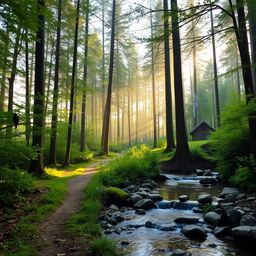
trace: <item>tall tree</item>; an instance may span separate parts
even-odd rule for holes
[[[116,2],[117,1],[113,0],[112,13],[111,35],[110,53],[109,72],[109,78],[108,85],[107,98],[105,108],[103,126],[102,132],[102,136],[103,150],[104,154],[108,154],[109,152],[109,134],[110,120],[111,102],[112,86],[113,76],[114,56],[114,52],[115,32],[115,16]]]
[[[89,26],[89,0],[86,0],[85,7],[86,14],[85,21],[85,34],[84,53],[84,66],[83,75],[84,85],[82,99],[82,104],[81,123],[81,127],[80,146],[80,152],[84,152],[85,150],[85,124],[86,104],[86,93],[87,79],[88,53],[88,46]]]
[[[177,1],[175,0],[171,0],[172,20],[172,27],[173,49],[174,76],[175,99],[176,109],[175,107],[176,119],[176,149],[174,157],[167,163],[169,166],[172,165],[171,169],[175,170],[180,170],[184,172],[191,170],[191,159],[190,152],[187,140],[185,121],[184,103],[183,96],[182,73],[181,56],[180,39]]]
[[[154,138],[153,144],[153,148],[156,148],[157,146],[157,135],[156,118],[156,102],[155,77],[155,68],[154,61],[155,63],[154,56],[154,46],[152,41],[151,44],[151,59],[152,81],[152,97],[153,105],[152,103],[153,113],[153,140]],[[154,36],[153,31],[153,22],[152,13],[150,13],[150,17],[151,35],[152,40]]]
[[[44,61],[45,27],[44,29],[45,23],[45,18],[42,12],[43,12],[45,5],[44,0],[37,0],[38,6],[38,28],[36,36],[37,40],[36,42],[35,57],[35,65],[34,96],[33,129],[33,137],[32,146],[37,147],[37,157],[31,161],[30,172],[41,176],[44,172],[43,151],[43,140],[44,118]]]
[[[67,143],[66,148],[66,152],[65,159],[63,165],[65,166],[69,165],[70,161],[71,147],[72,131],[73,119],[74,103],[75,85],[76,72],[77,64],[77,56],[78,36],[79,20],[80,0],[77,0],[76,20],[75,25],[74,43],[73,58],[72,75],[71,82],[70,101],[69,113],[68,128]]]
[[[220,108],[219,97],[218,80],[217,59],[216,56],[215,36],[214,31],[213,16],[213,12],[211,7],[210,11],[211,25],[211,34],[212,42],[213,60],[214,80],[214,85],[215,99],[215,103],[217,122],[217,127],[221,126],[220,125]]]
[[[51,128],[50,149],[49,163],[51,164],[55,164],[57,163],[56,158],[56,153],[57,135],[57,131],[58,111],[58,107],[59,87],[59,81],[60,51],[61,32],[61,28],[62,8],[62,0],[58,0],[58,7],[57,28],[56,39],[55,60],[54,81],[53,97],[52,116]]]
[[[256,98],[256,5],[255,1],[251,0],[247,0],[248,9],[249,23],[250,28],[251,50],[252,69],[253,81],[254,91],[254,95]]]
[[[168,8],[168,4],[167,0],[164,0],[164,46],[165,66],[165,89],[166,117],[166,130],[167,142],[167,146],[165,150],[167,152],[171,151],[175,147],[173,131],[173,124],[172,109],[172,105],[171,84],[170,63],[169,37],[169,33]]]

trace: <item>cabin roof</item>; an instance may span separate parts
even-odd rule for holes
[[[215,129],[205,121],[203,120],[199,122],[190,132],[191,135],[193,133],[201,127],[201,126],[206,125],[209,129],[210,130],[215,131]]]

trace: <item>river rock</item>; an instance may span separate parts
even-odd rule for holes
[[[197,201],[202,204],[211,204],[212,203],[212,199],[211,195],[207,194],[203,194],[199,195],[199,196]]]
[[[224,198],[225,197],[228,195],[233,194],[237,194],[235,195],[239,194],[239,192],[237,188],[230,187],[226,187],[224,188],[223,189],[221,193],[220,192],[220,197]]]
[[[129,186],[124,189],[127,190],[131,192],[135,191],[137,188],[135,185],[132,184],[130,185]]]
[[[161,224],[159,228],[160,231],[172,231],[176,230],[176,225],[170,224]]]
[[[146,213],[146,211],[142,209],[137,209],[136,208],[135,213],[141,215],[145,215]]]
[[[218,226],[220,224],[221,220],[221,215],[215,212],[211,211],[212,212],[208,212],[204,217],[205,222],[207,222],[209,224],[214,226]]]
[[[196,169],[196,175],[199,176],[203,176],[204,175],[204,171],[200,169]]]
[[[217,183],[216,179],[212,177],[207,177],[200,179],[199,183],[205,185],[209,185],[216,184]]]
[[[236,227],[231,230],[231,233],[234,238],[238,240],[242,240],[244,242],[255,242],[256,240],[256,227],[248,226],[238,226],[240,227]]]
[[[193,239],[198,240],[196,239],[202,240],[206,238],[207,236],[207,234],[204,228],[197,225],[188,225],[186,226],[181,229],[181,233],[182,233],[190,239]]]
[[[151,199],[143,199],[139,201],[133,206],[136,208],[145,209],[143,210],[148,209],[154,208],[156,207],[154,203]]]
[[[112,204],[111,204],[108,209],[114,211],[118,211],[119,209],[116,205]]]
[[[185,202],[189,200],[189,199],[188,195],[180,195],[179,198],[180,203],[181,202]]]
[[[167,176],[160,174],[156,174],[153,179],[155,180],[153,181],[160,182],[166,182],[164,181],[168,180]]]
[[[196,213],[203,213],[204,212],[203,209],[201,209],[197,207],[195,207],[194,209],[193,207],[193,212]]]
[[[193,255],[189,252],[181,249],[176,249],[176,250],[165,255],[166,256],[190,256]]]
[[[158,201],[162,201],[163,199],[163,197],[158,194],[150,194],[149,193],[148,198],[155,202]]]
[[[199,218],[193,217],[189,217],[189,216],[187,217],[178,217],[174,219],[174,222],[180,223],[193,224],[197,223],[199,222]]]
[[[154,223],[150,221],[148,221],[145,223],[145,227],[150,228],[157,228],[158,227],[157,224]]]
[[[151,190],[153,189],[153,187],[151,183],[144,183],[141,185],[143,188],[147,188]]]
[[[204,176],[213,176],[212,170],[208,169],[205,169],[204,172]]]
[[[128,198],[128,202],[132,202],[130,203],[135,204],[139,201],[143,199],[142,196],[141,196],[137,194],[133,194]]]
[[[213,232],[216,237],[225,237],[230,235],[231,229],[229,226],[224,226],[226,227],[216,227]]]
[[[228,223],[231,227],[236,227],[240,225],[241,215],[241,213],[233,207],[231,206],[227,206],[223,208],[223,210],[227,219]]]
[[[240,226],[256,226],[256,218],[250,215],[246,215],[242,216],[242,217],[240,221]]]

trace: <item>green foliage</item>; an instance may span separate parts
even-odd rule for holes
[[[24,169],[24,170],[29,168],[30,160],[35,158],[36,156],[35,148],[26,146],[25,142],[19,140],[9,139],[1,139],[0,144],[0,166],[8,166],[8,167],[13,169],[17,168]]]
[[[128,197],[128,193],[121,189],[114,187],[109,187],[105,189],[103,195],[103,204],[108,206],[112,204],[112,203],[116,205],[121,206],[125,202]]]
[[[161,148],[162,149],[166,148],[167,144],[166,138],[162,138],[158,140],[157,143],[157,148]]]
[[[246,157],[241,157],[237,159],[238,163],[238,167],[235,171],[235,173],[230,179],[230,180],[234,185],[239,186],[244,189],[250,191],[256,191],[256,160],[254,156],[252,155],[248,156],[250,157],[244,156]]]
[[[134,180],[146,178],[149,178],[155,175],[159,170],[159,161],[156,154],[152,153],[149,148],[144,145],[139,147],[133,146],[124,156],[113,161],[107,166],[102,168],[99,174],[101,182],[106,186],[117,185],[123,182],[127,179]]]
[[[105,238],[100,238],[93,243],[91,247],[91,255],[94,256],[117,256],[118,254],[116,250],[116,248],[114,244],[109,240]]]
[[[191,141],[190,143],[189,141],[189,146],[192,159],[194,159],[196,161],[204,161],[208,160],[209,161],[211,160],[208,155],[203,149],[203,146],[207,144],[207,142],[205,141]]]
[[[111,152],[113,152],[117,153],[122,151],[123,149],[123,148],[122,144],[113,142],[110,142],[109,144],[109,148]]]
[[[21,200],[24,200],[24,196],[30,192],[32,192],[31,191],[33,187],[33,181],[32,177],[28,174],[19,170],[13,170],[6,168],[2,167],[4,168],[0,168],[0,205],[9,207],[12,206],[17,202]]]
[[[211,145],[214,151],[214,156],[217,162],[217,167],[220,172],[221,177],[226,181],[233,175],[238,166],[238,158],[250,155],[249,154],[249,143],[248,120],[248,112],[251,111],[256,110],[256,104],[252,102],[248,105],[242,102],[230,105],[226,109],[222,114],[222,126],[215,131],[210,137]]]

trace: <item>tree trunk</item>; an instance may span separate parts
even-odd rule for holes
[[[112,15],[111,34],[110,56],[109,71],[109,75],[108,88],[107,97],[104,115],[103,132],[102,131],[103,143],[103,151],[106,156],[109,152],[109,145],[108,147],[109,141],[109,129],[110,121],[111,103],[112,85],[113,75],[114,55],[114,50],[115,30],[115,14],[116,4],[116,0],[113,0]]]
[[[218,75],[217,64],[216,51],[215,40],[214,31],[213,18],[212,9],[210,10],[211,20],[211,30],[212,36],[211,34],[212,39],[212,43],[213,57],[214,77],[214,83],[215,101],[216,112],[217,122],[217,127],[221,126],[220,125],[220,107],[219,98],[218,81]]]
[[[237,24],[235,15],[233,11],[233,22],[237,39],[240,54],[244,84],[247,103],[250,103],[251,99],[255,99],[254,95],[253,84],[251,65],[250,58],[249,50],[247,33],[246,24],[246,19],[244,9],[244,0],[236,0],[237,7],[238,21],[238,26]],[[256,124],[255,113],[249,113],[248,118],[249,127],[250,143],[250,149],[251,153],[256,154]],[[230,6],[233,9],[231,0],[229,0]]]
[[[34,84],[35,82],[34,91],[34,109],[33,118],[34,116],[33,123],[33,137],[32,146],[37,147],[37,157],[31,161],[30,172],[41,176],[44,172],[43,151],[43,140],[44,118],[44,59],[44,55],[45,33],[45,17],[41,13],[41,8],[44,8],[45,4],[44,0],[38,0],[38,9],[39,13],[38,20],[38,29],[36,37],[37,37],[35,53],[35,77]]]
[[[168,4],[167,0],[164,0],[164,47],[165,67],[165,89],[166,117],[166,128],[167,146],[164,152],[168,152],[175,148],[174,138],[173,131],[173,125],[172,108],[172,104],[171,85],[170,64],[170,60],[169,39],[169,31],[168,10]]]
[[[156,100],[155,83],[155,74],[154,55],[153,42],[151,42],[151,60],[152,78],[152,96],[153,106],[152,104],[153,112],[153,148],[156,148],[157,146],[157,135],[156,118]],[[150,17],[151,31],[151,37],[152,39],[154,35],[153,34],[152,13],[150,13]]]
[[[176,0],[171,0],[171,8],[173,12],[172,15],[172,27],[173,49],[174,76],[175,99],[176,107],[176,142],[177,140],[176,150],[175,154],[172,160],[177,161],[178,165],[176,168],[184,171],[188,171],[186,169],[188,161],[190,161],[190,153],[188,144],[187,139],[185,122],[184,101],[183,96],[182,73],[181,57],[180,40],[179,28],[178,15],[177,9],[178,9]]]
[[[138,67],[138,60],[137,63],[137,74],[136,81],[137,79],[136,84],[136,132],[135,143],[138,144],[138,138],[139,122],[139,88],[138,73],[139,72]]]
[[[13,105],[14,87],[14,82],[17,71],[17,62],[18,56],[20,52],[21,48],[21,35],[20,26],[17,31],[14,48],[12,63],[11,74],[9,78],[8,76],[9,84],[8,103],[8,125],[11,125],[13,121],[12,122],[13,112]],[[12,126],[7,128],[7,136],[11,136],[12,130]]]
[[[54,82],[53,97],[52,116],[51,129],[50,148],[49,163],[52,164],[56,165],[57,161],[56,156],[57,133],[58,110],[58,106],[59,86],[59,70],[60,50],[61,30],[61,26],[62,6],[62,0],[58,0],[58,4],[57,33],[56,40],[55,61]]]
[[[102,0],[102,126],[103,124],[104,115],[105,101],[105,0]]]
[[[84,53],[84,67],[83,74],[84,84],[85,84],[83,89],[82,104],[81,124],[81,128],[80,147],[80,152],[84,152],[85,150],[85,130],[86,103],[86,97],[87,77],[87,73],[88,67],[87,69],[88,63],[88,44],[89,24],[89,0],[87,0],[86,3],[86,9],[85,34]]]
[[[251,51],[252,69],[253,81],[254,97],[256,97],[256,4],[252,0],[248,0],[247,2],[248,8],[248,12],[250,31]]]
[[[74,44],[73,60],[72,73],[71,85],[70,100],[69,116],[68,125],[68,132],[67,139],[66,152],[65,159],[63,164],[64,166],[68,166],[70,162],[71,147],[72,131],[73,118],[74,102],[75,82],[76,75],[77,57],[77,48],[78,34],[79,16],[80,0],[77,1],[76,21],[75,27]]]
[[[130,97],[131,97],[130,93],[130,89],[128,86],[128,137],[129,147],[131,147],[131,120],[130,105]]]
[[[5,54],[3,63],[2,72],[1,86],[0,97],[0,112],[2,112],[4,111],[5,103],[6,84],[6,79],[7,65],[7,54]],[[7,53],[9,46],[9,40],[6,40],[4,47],[6,53]],[[7,23],[7,30],[6,32],[7,36],[5,37],[9,38],[9,26]]]
[[[29,53],[28,38],[26,38],[25,45],[25,71],[26,85],[25,104],[25,132],[26,142],[27,146],[29,146],[30,132],[30,95],[31,97],[30,93],[29,68]],[[28,36],[28,32],[26,29],[26,37]]]

